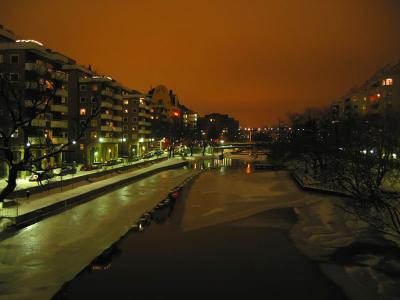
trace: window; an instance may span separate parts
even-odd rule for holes
[[[123,134],[123,138],[128,138],[128,134]]]
[[[97,120],[91,120],[91,127],[97,127]]]
[[[84,108],[80,108],[80,115],[82,116],[86,115],[86,109]]]
[[[93,139],[96,139],[97,137],[97,132],[93,131],[90,133],[90,137]]]
[[[124,125],[123,128],[123,130],[128,130],[128,126],[126,125]]]
[[[81,151],[84,150],[84,144],[80,144],[79,148]]]
[[[128,118],[126,117],[124,117],[123,119],[123,123],[124,121],[125,123],[128,122]]]
[[[91,114],[94,115],[96,115],[97,111],[97,109],[96,108],[92,108],[91,110]]]
[[[18,64],[19,62],[19,55],[17,54],[11,54],[10,59],[11,64]]]
[[[133,112],[136,113],[137,111],[137,109],[133,109]]]
[[[65,104],[66,102],[67,104],[67,98],[63,97],[61,99],[61,103]]]
[[[96,84],[94,84],[90,87],[92,87],[92,91],[97,91],[98,89],[98,85]]]
[[[0,64],[4,63],[4,55],[2,54],[0,54]]]
[[[19,81],[19,73],[10,73],[9,77],[10,81],[14,82]]]
[[[124,99],[123,102],[124,105],[128,105],[129,103],[130,102],[126,99]],[[1,62],[1,61],[0,60],[0,62]]]
[[[91,102],[93,103],[97,103],[97,98],[94,96],[91,97]]]
[[[124,113],[128,113],[128,109],[124,109]]]
[[[387,78],[383,80],[382,83],[383,86],[389,86],[393,85],[393,79],[391,78]]]
[[[87,85],[80,85],[80,91],[87,91]]]
[[[80,103],[85,103],[86,101],[86,97],[80,97]]]

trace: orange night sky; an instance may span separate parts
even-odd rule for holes
[[[378,69],[388,63],[396,62],[400,57],[400,0],[223,0],[84,0],[0,0],[0,23],[15,32],[19,38],[34,39],[42,42],[48,47],[77,60],[79,64],[91,65],[98,72],[111,76],[127,86],[145,92],[152,86],[162,83],[176,92],[182,103],[202,114],[214,112],[227,113],[239,119],[242,126],[262,126],[276,122],[280,118],[285,118],[287,112],[300,111],[308,106],[321,106],[329,103],[342,95],[353,85],[364,81]]]

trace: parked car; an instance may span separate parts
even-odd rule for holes
[[[130,158],[130,161],[135,162],[140,160],[142,158],[139,156],[134,156]]]
[[[97,169],[101,168],[102,165],[100,164],[85,164],[80,167],[81,172],[82,171],[88,171]]]
[[[41,170],[37,171],[29,177],[29,181],[41,181],[50,179],[54,177],[54,176],[51,172],[47,171],[46,171]]]
[[[149,152],[144,155],[143,156],[144,159],[148,159],[154,157],[154,152]]]
[[[75,167],[71,166],[67,166],[63,168],[62,168],[59,174],[57,175],[62,176],[64,176],[70,174],[76,174],[77,170]]]
[[[160,150],[155,151],[154,153],[156,156],[160,156],[164,154],[164,151],[160,149]]]

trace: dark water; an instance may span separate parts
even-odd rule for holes
[[[155,220],[141,232],[132,232],[99,257],[56,295],[55,299],[179,299],[250,298],[273,299],[345,299],[340,290],[321,274],[316,264],[298,252],[288,237],[287,229],[272,228],[267,226],[240,226],[245,223],[257,223],[261,220],[277,220],[292,224],[297,221],[292,209],[277,209],[257,214],[244,219],[185,232],[182,231],[181,225],[185,209],[191,198],[188,188],[174,204],[156,211]],[[216,162],[210,166],[224,168],[224,172],[236,172],[242,168],[244,172],[248,172],[248,167],[236,162],[232,162]]]

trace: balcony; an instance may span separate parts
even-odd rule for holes
[[[35,108],[39,109],[43,109],[45,108],[45,104],[43,103],[39,103],[41,104],[37,103],[40,101],[26,100],[25,101],[25,107],[33,107],[35,104]]]
[[[114,93],[113,96],[114,99],[119,100],[123,100],[123,96],[120,94]]]
[[[102,114],[100,115],[101,119],[109,120],[113,120],[113,115],[109,114]]]
[[[113,104],[112,109],[118,111],[122,111],[122,105],[114,105]]]
[[[55,112],[66,112],[64,113],[68,112],[68,107],[67,105],[53,104],[51,105],[50,106],[50,111]]]
[[[151,130],[145,130],[141,129],[137,132],[140,134],[151,134]]]
[[[43,137],[34,136],[30,136],[29,135],[28,140],[31,145],[46,145],[46,139],[43,135]]]
[[[120,116],[118,116],[114,115],[112,119],[116,121],[120,121],[121,122],[122,121],[122,117]]]
[[[113,128],[109,126],[101,126],[101,131],[109,132],[113,131]]]
[[[113,92],[112,91],[102,90],[101,93],[101,95],[111,97],[113,97]]]
[[[38,82],[32,81],[25,81],[25,88],[28,89],[39,90],[40,86]]]
[[[104,138],[99,138],[101,139],[101,143],[117,143],[120,141],[118,140],[120,139],[116,138],[102,137]]]
[[[53,144],[57,145],[62,144],[67,144],[68,142],[68,138],[62,137],[55,137],[53,136],[51,140]]]
[[[55,71],[50,74],[52,75],[50,75],[53,80],[56,80],[66,82],[68,81],[68,76],[65,72],[59,71]]]
[[[145,112],[140,112],[139,111],[138,116],[150,119],[151,117],[151,115]]]
[[[47,121],[44,119],[33,119],[31,124],[33,125],[31,126],[40,127],[46,127],[46,125]]]
[[[47,67],[46,66],[42,64],[30,63],[25,63],[25,70],[28,71],[32,71],[40,75],[43,75],[47,73],[48,71]]]
[[[111,102],[103,100],[103,102],[102,100],[100,106],[106,108],[112,108],[113,106],[113,104]]]
[[[55,93],[55,96],[64,97],[64,98],[68,97],[68,91],[64,89],[57,89]]]
[[[151,123],[146,121],[140,121],[139,120],[138,125],[145,126],[151,126]]]
[[[50,123],[50,127],[53,128],[68,128],[68,121],[56,121],[52,120]]]
[[[112,127],[112,131],[115,132],[122,132],[122,128],[120,127]]]

